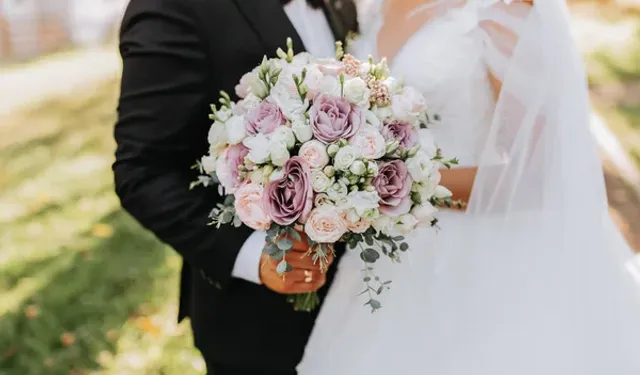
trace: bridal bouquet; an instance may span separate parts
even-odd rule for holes
[[[390,281],[383,281],[374,274],[373,264],[383,255],[397,261],[408,246],[403,237],[418,227],[430,227],[436,224],[437,205],[452,205],[449,191],[440,185],[439,168],[456,163],[455,159],[445,160],[426,129],[429,119],[426,100],[415,90],[404,86],[390,76],[385,62],[360,61],[344,53],[339,43],[335,59],[317,59],[305,52],[295,56],[289,39],[288,51],[278,50],[276,59],[264,59],[260,65],[244,76],[236,87],[236,94],[242,99],[234,103],[226,93],[221,93],[220,106],[212,105],[212,124],[208,137],[210,151],[198,163],[202,176],[192,185],[217,186],[226,199],[211,211],[212,225],[246,225],[256,230],[266,231],[264,252],[279,262],[277,269],[282,275],[291,270],[286,257],[292,246],[292,239],[301,240],[300,232],[305,232],[310,248],[308,253],[323,271],[328,267],[328,258],[336,242],[345,242],[352,249],[357,249],[364,263],[363,278],[369,298],[368,304],[374,311],[382,305],[374,297],[386,289]],[[319,301],[315,292],[290,298],[295,308],[308,311],[316,307]]]

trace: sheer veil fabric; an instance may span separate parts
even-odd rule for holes
[[[401,283],[387,293],[388,303],[373,317],[358,302],[347,307],[332,306],[331,301],[348,282],[343,263],[314,330],[300,370],[300,375],[380,375],[395,371],[409,375],[640,375],[640,293],[627,267],[633,254],[608,216],[604,182],[597,148],[589,130],[589,99],[583,63],[571,37],[566,4],[560,0],[535,0],[533,5],[492,0],[434,0],[414,10],[410,18],[430,11],[430,23],[454,9],[465,8],[471,31],[483,42],[482,64],[502,85],[486,131],[482,134],[477,159],[478,172],[467,212],[459,219],[444,221],[442,232],[457,231],[437,241],[437,250],[423,244],[433,242],[431,234],[419,234],[412,244],[414,255],[399,277]],[[423,265],[419,252],[428,252],[434,271]],[[348,328],[362,324],[361,330]]]

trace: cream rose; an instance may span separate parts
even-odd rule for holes
[[[362,127],[350,141],[351,145],[356,149],[363,158],[368,159],[378,159],[384,156],[386,151],[386,143],[384,138],[379,131],[372,127]]]
[[[357,159],[359,155],[358,151],[355,147],[351,146],[345,146],[340,149],[335,155],[334,166],[336,169],[345,171],[348,170],[352,163]]]
[[[304,228],[305,232],[311,240],[320,243],[336,243],[347,231],[347,227],[340,215],[335,206],[329,205],[321,205],[312,210]]]
[[[334,178],[330,178],[320,170],[312,171],[311,181],[313,190],[318,193],[326,191],[334,182]]]
[[[251,183],[241,186],[235,193],[235,206],[236,214],[245,225],[255,230],[267,230],[270,226],[271,220],[263,206],[263,188],[260,184]]]
[[[326,145],[319,141],[315,140],[311,140],[303,144],[300,148],[298,155],[307,161],[311,167],[316,169],[325,167],[329,162],[329,155],[327,154]]]
[[[355,77],[347,80],[344,83],[344,97],[349,101],[354,104],[367,109],[370,107],[370,93],[371,91],[368,87],[365,81],[359,77]]]

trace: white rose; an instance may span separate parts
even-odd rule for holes
[[[404,214],[397,217],[394,221],[391,232],[394,234],[404,235],[408,235],[412,231],[414,230],[418,223],[417,219],[413,215],[409,213],[408,214]]]
[[[227,144],[227,132],[224,124],[216,121],[212,125],[208,133],[208,141],[211,147],[211,149],[216,151],[216,153],[220,152]]]
[[[348,190],[347,186],[343,182],[339,181],[332,184],[326,191],[329,198],[335,202],[342,202],[347,196]]]
[[[410,212],[415,218],[418,222],[418,227],[431,227],[431,224],[435,218],[435,216],[438,211],[439,210],[428,202],[414,207]]]
[[[343,147],[336,153],[334,161],[334,166],[336,169],[345,171],[348,170],[352,163],[357,159],[359,155],[357,149],[351,145]]]
[[[297,118],[292,121],[292,130],[298,140],[303,143],[309,141],[313,136],[312,129],[305,117],[300,117],[302,118]]]
[[[267,161],[269,157],[270,152],[269,147],[269,140],[263,133],[259,133],[252,137],[245,138],[243,144],[250,150],[247,156],[249,160],[256,164],[261,164]]]
[[[203,156],[201,160],[201,164],[204,171],[208,174],[210,174],[215,171],[216,163],[216,157],[212,156]]]
[[[406,161],[406,165],[410,174],[414,181],[423,182],[428,181],[432,172],[434,168],[435,164],[426,154],[422,152],[418,152],[415,156],[407,159]]]
[[[443,199],[448,198],[452,196],[452,192],[445,187],[441,185],[439,185],[435,188],[434,195],[435,197],[439,199]]]
[[[364,217],[367,212],[373,209],[377,209],[379,206],[380,197],[378,195],[375,191],[371,192],[363,191],[355,191],[348,194],[348,198],[349,206],[355,210],[360,217]]]
[[[311,240],[320,243],[336,243],[347,231],[346,225],[340,216],[336,207],[329,205],[321,205],[312,210],[305,224],[304,230]]]
[[[341,85],[339,79],[336,77],[328,75],[324,75],[320,81],[319,88],[319,92],[329,95],[339,97],[341,96]]]
[[[357,176],[361,176],[365,174],[367,171],[367,167],[364,162],[360,161],[361,160],[357,160],[350,166],[349,170],[351,173]]]
[[[293,148],[295,144],[295,137],[294,133],[290,127],[284,126],[279,126],[275,131],[270,134],[271,142],[284,142],[289,149]]]
[[[225,126],[227,134],[228,142],[231,144],[237,144],[241,142],[246,136],[245,124],[245,120],[244,116],[233,116],[226,121]]]
[[[276,169],[270,174],[269,179],[270,182],[281,179],[284,175],[284,173],[283,169],[279,168]]]
[[[335,182],[334,178],[330,178],[321,171],[317,170],[312,172],[311,179],[312,187],[315,192],[320,193],[325,191]]]
[[[371,91],[368,87],[365,81],[358,77],[357,77],[346,80],[344,83],[344,87],[343,92],[346,99],[352,103],[364,108],[370,108],[370,93]]]
[[[285,163],[290,158],[290,154],[288,150],[287,146],[284,142],[278,141],[272,141],[269,146],[269,150],[271,161],[274,165],[282,167]]]
[[[386,151],[386,141],[380,132],[374,128],[370,127],[362,127],[355,135],[350,142],[352,146],[356,148],[359,154],[366,159],[378,159],[384,156]]]
[[[315,140],[310,140],[302,145],[299,150],[298,155],[307,161],[312,168],[322,168],[326,166],[330,161],[329,156],[327,153],[326,145],[319,141]]]

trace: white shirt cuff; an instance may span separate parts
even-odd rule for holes
[[[232,277],[243,279],[257,284],[261,284],[259,273],[260,264],[262,252],[265,244],[266,232],[260,231],[254,231],[247,239],[242,246],[237,256],[232,273]]]

